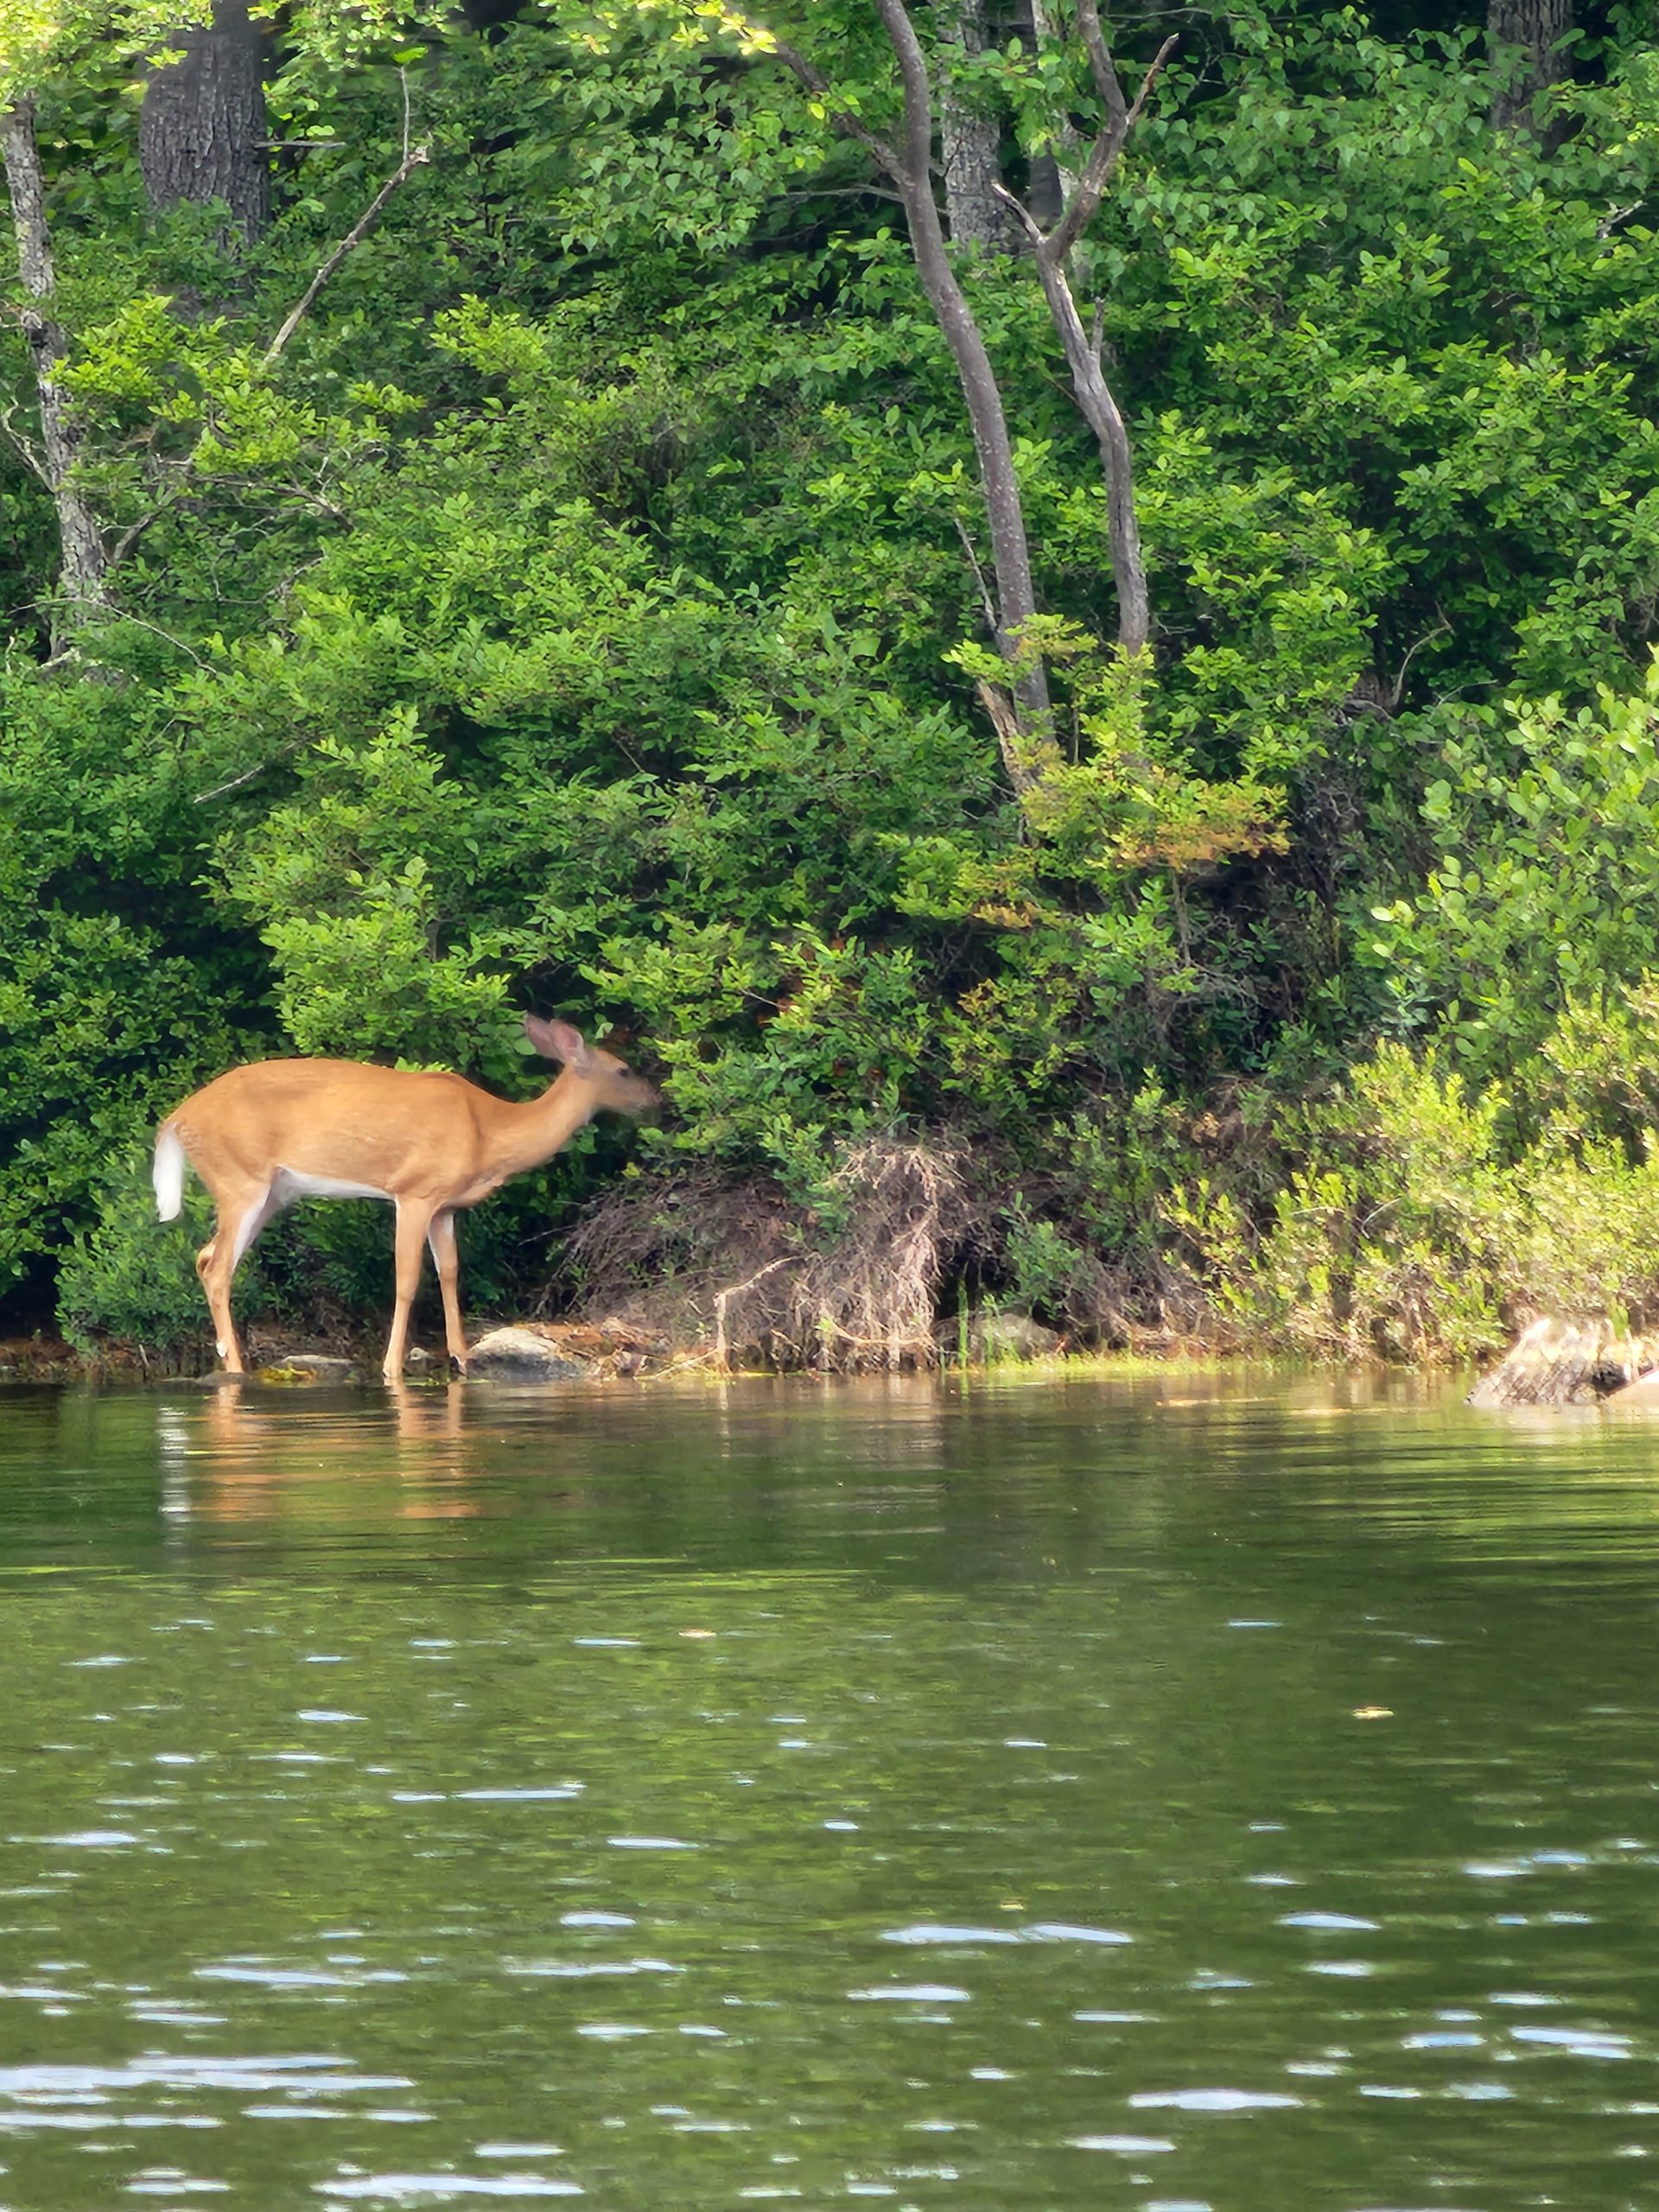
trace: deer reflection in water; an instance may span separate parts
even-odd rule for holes
[[[274,1389],[232,1377],[206,1394],[199,1409],[170,1413],[163,1430],[164,1509],[172,1518],[199,1517],[215,1522],[283,1522],[315,1527],[361,1525],[366,1491],[390,1481],[398,1488],[391,1516],[403,1520],[451,1521],[477,1518],[482,1508],[470,1488],[472,1470],[466,1449],[466,1392],[455,1382],[436,1389],[394,1384],[375,1395],[315,1391],[308,1386]]]

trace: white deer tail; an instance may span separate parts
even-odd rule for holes
[[[186,1159],[183,1145],[171,1123],[163,1125],[158,1134],[154,1154],[153,1180],[159,1217],[163,1223],[176,1218],[181,1211]]]

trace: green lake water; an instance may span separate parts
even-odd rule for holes
[[[597,2212],[877,2202],[924,2212],[1465,2212],[1659,2205],[1659,1424],[1604,1413],[1502,1417],[1402,1386],[1172,1373],[1151,1378],[565,1391],[10,1390],[0,1395],[0,2212],[588,2202]]]

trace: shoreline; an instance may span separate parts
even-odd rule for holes
[[[1032,1356],[960,1358],[950,1353],[936,1361],[846,1370],[780,1367],[734,1358],[722,1363],[713,1344],[658,1351],[648,1357],[604,1353],[563,1362],[562,1370],[541,1376],[486,1370],[450,1376],[442,1352],[413,1347],[403,1388],[433,1389],[463,1381],[551,1389],[621,1382],[644,1389],[660,1382],[811,1382],[836,1385],[890,1380],[959,1379],[1057,1382],[1096,1378],[1148,1379],[1179,1374],[1314,1376],[1436,1389],[1472,1379],[1464,1370],[1402,1366],[1380,1360],[1322,1362],[1242,1344],[1219,1350],[1172,1338],[1166,1347],[1060,1349]],[[336,1341],[325,1347],[271,1349],[238,1378],[200,1359],[120,1344],[86,1356],[60,1337],[0,1338],[0,1385],[173,1385],[209,1390],[241,1383],[280,1389],[385,1388],[377,1351],[355,1353]],[[569,1334],[594,1334],[571,1325]]]

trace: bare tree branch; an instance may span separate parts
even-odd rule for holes
[[[1163,67],[1179,41],[1173,35],[1167,38],[1147,69],[1133,104],[1126,103],[1118,74],[1105,41],[1094,0],[1077,0],[1078,14],[1097,90],[1107,111],[1107,122],[1096,138],[1083,174],[1069,198],[1064,215],[1051,238],[1052,249],[1061,261],[1065,258],[1097,209],[1124,146]]]
[[[256,763],[251,767],[216,786],[195,795],[193,803],[197,805],[202,805],[219,797],[245,786],[311,741],[308,735],[302,735],[283,745],[269,759]]]
[[[319,268],[296,306],[291,310],[263,356],[262,365],[268,369],[275,365],[309,309],[340,266],[375,226],[391,197],[416,168],[429,163],[429,149],[424,145],[406,151],[398,167],[353,228]]]
[[[145,630],[168,642],[192,659],[199,668],[209,665],[200,652],[187,641],[153,621],[123,608],[114,611],[119,622]]]
[[[18,429],[16,422],[16,404],[9,402],[0,409],[0,432],[24,467],[49,491],[51,487],[51,480],[43,454],[38,444]]]
[[[989,525],[997,594],[996,643],[1005,659],[1017,662],[1023,628],[1036,611],[1022,502],[1000,387],[976,318],[951,266],[931,180],[932,98],[925,60],[903,0],[875,0],[898,61],[905,106],[906,158],[893,176],[904,197],[912,244],[918,273],[954,359],[968,409]],[[1021,712],[1042,724],[1050,712],[1046,680],[1041,663],[1027,655],[1014,685]]]
[[[1110,557],[1119,613],[1117,644],[1125,653],[1136,656],[1148,648],[1151,638],[1150,606],[1133,493],[1133,456],[1126,423],[1108,385],[1101,363],[1098,332],[1093,339],[1084,329],[1064,262],[1053,251],[1056,234],[1046,238],[1034,219],[1012,195],[998,187],[1027,229],[1050,313],[1066,356],[1077,401],[1097,440],[1107,495]]]
[[[982,677],[976,679],[976,689],[995,732],[1004,767],[1016,796],[1023,799],[1042,782],[1049,768],[1058,762],[1058,749],[1052,736],[1041,734],[1033,736],[1026,730],[1010,692]]]
[[[1001,393],[976,320],[951,267],[931,184],[933,105],[925,58],[904,0],[874,0],[898,64],[904,105],[903,154],[836,103],[823,75],[798,49],[776,41],[775,51],[841,130],[863,144],[899,188],[906,210],[918,270],[957,365],[969,410],[991,531],[995,604],[959,519],[957,524],[999,650],[1021,671],[1014,682],[1014,697],[1034,733],[1046,726],[1049,699],[1041,664],[1019,654],[1020,632],[1036,609],[1022,507]],[[1130,655],[1146,652],[1151,637],[1150,608],[1134,499],[1132,450],[1126,424],[1103,372],[1098,333],[1090,340],[1072,294],[1067,266],[1071,250],[1096,213],[1123,149],[1178,41],[1166,38],[1146,71],[1132,100],[1126,95],[1101,22],[1098,0],[1077,0],[1078,23],[1104,120],[1053,229],[1047,232],[1003,186],[995,188],[1028,235],[1052,321],[1062,342],[1077,402],[1097,439],[1107,492],[1111,563],[1119,609],[1118,645]],[[1013,758],[1005,723],[1014,707],[995,686],[980,686],[1018,790],[1028,787],[1032,771]]]
[[[995,638],[998,626],[995,606],[982,568],[968,532],[959,516],[953,515],[952,519],[976,585],[988,632]]]
[[[908,181],[912,189],[926,188],[930,200],[933,124],[931,89],[925,57],[903,0],[875,0],[898,60],[904,100]]]
[[[134,547],[150,529],[176,505],[184,496],[186,487],[181,486],[178,491],[164,499],[129,526],[116,541],[110,552],[109,563],[111,571],[118,570]]]

